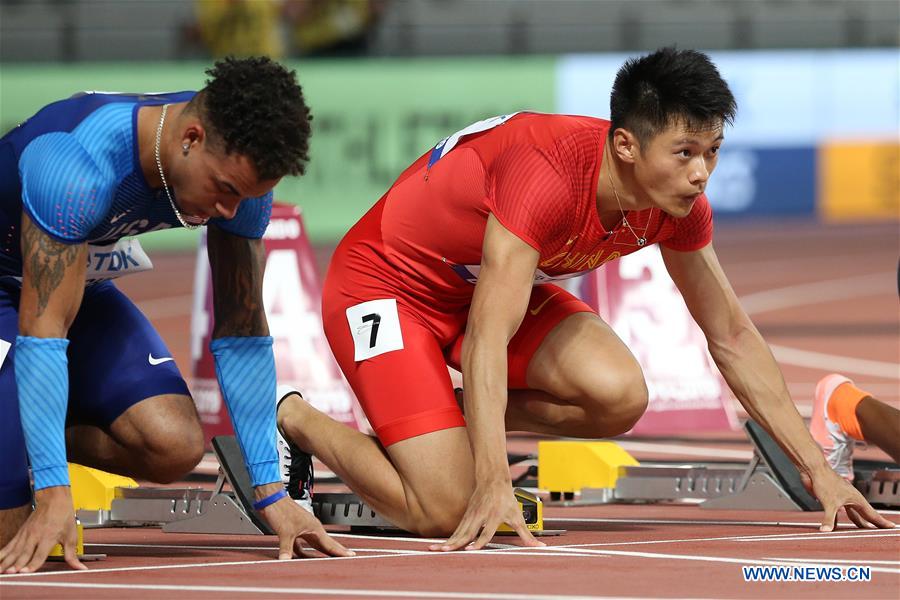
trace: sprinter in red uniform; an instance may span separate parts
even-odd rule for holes
[[[704,191],[735,108],[734,98],[709,58],[700,52],[666,49],[626,63],[618,74],[611,99],[612,120],[519,112],[479,122],[441,141],[405,171],[386,194],[346,235],[334,254],[323,292],[323,320],[331,347],[377,434],[377,440],[335,423],[288,392],[279,405],[279,431],[292,445],[292,458],[314,453],[380,514],[403,528],[428,536],[453,536],[432,549],[483,548],[501,523],[509,523],[528,545],[541,545],[526,529],[512,492],[506,457],[507,429],[586,438],[610,437],[628,431],[646,410],[648,394],[640,366],[616,334],[588,306],[554,283],[658,242],[668,269],[709,342],[709,349],[738,399],[787,451],[827,510],[822,529],[834,528],[836,512],[843,506],[857,525],[893,526],[827,465],[796,411],[771,353],[735,297],[712,248],[712,217]],[[465,393],[458,404],[446,365],[462,369]]]

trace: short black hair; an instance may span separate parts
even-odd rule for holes
[[[215,63],[206,73],[210,78],[191,104],[199,109],[200,118],[211,132],[214,142],[223,142],[226,155],[234,152],[248,157],[253,163],[261,180],[276,179],[286,175],[302,175],[309,160],[308,151],[312,117],[294,72],[267,57],[234,58],[228,57]]]
[[[623,128],[633,132],[643,145],[668,126],[681,121],[690,130],[699,131],[725,123],[732,124],[737,108],[735,99],[728,86],[708,56],[696,50],[679,50],[673,47],[665,47],[645,56],[627,60],[617,73],[613,87],[610,102],[611,118],[610,139],[617,128]]]

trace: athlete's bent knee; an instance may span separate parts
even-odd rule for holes
[[[621,398],[616,408],[613,421],[621,431],[618,433],[624,433],[628,431],[633,427],[646,411],[649,403],[649,394],[646,382],[642,375],[633,380],[631,384]]]
[[[156,483],[171,483],[180,479],[194,469],[203,457],[204,449],[204,442],[202,430],[198,424],[190,425],[186,424],[164,432],[160,432],[148,441],[148,447],[144,457],[144,462],[147,476]]]
[[[427,505],[418,510],[414,511],[412,516],[413,532],[424,537],[448,537],[452,535],[460,523],[468,505],[465,501],[453,500],[446,496],[441,498],[436,497],[431,499]]]
[[[647,384],[639,367],[619,372],[614,378],[607,378],[593,387],[590,394],[592,406],[588,411],[597,437],[606,437],[624,433],[631,429],[646,411],[649,400]]]

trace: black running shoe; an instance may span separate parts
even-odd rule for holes
[[[276,427],[277,435],[276,434],[279,463],[279,470],[282,478],[282,482],[291,498],[299,505],[306,510],[313,514],[312,504],[314,473],[312,455],[301,450],[286,437],[279,427]],[[295,393],[302,398],[300,392],[288,386],[278,386],[276,406],[276,414],[281,402],[285,400],[288,395]]]

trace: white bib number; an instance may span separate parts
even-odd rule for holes
[[[387,352],[404,349],[396,300],[392,299],[380,299],[362,303],[346,309],[346,313],[355,348],[354,361],[361,361]]]

